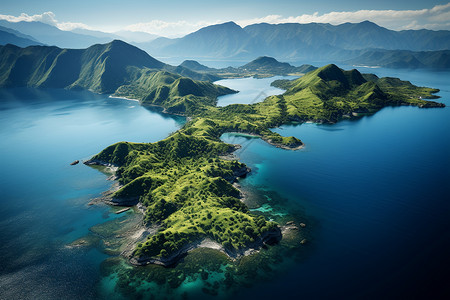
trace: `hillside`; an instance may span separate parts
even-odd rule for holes
[[[12,44],[21,47],[26,47],[32,45],[44,45],[32,37],[21,33],[15,30],[6,27],[0,26],[0,45]]]
[[[274,82],[274,85],[288,89],[283,96],[287,106],[287,114],[291,120],[323,122],[335,122],[344,117],[351,117],[363,113],[373,113],[386,106],[411,105],[422,107],[443,107],[443,105],[435,102],[422,100],[422,98],[437,98],[431,94],[438,92],[438,90],[414,86],[410,83],[391,78],[379,78],[374,75],[362,74],[358,70],[345,71],[332,64],[315,70],[300,78],[292,81],[282,81]]]
[[[345,62],[347,63],[356,65],[379,66],[389,68],[394,68],[415,69],[419,68],[442,69],[450,69],[450,50],[432,51],[424,51],[418,52],[402,50],[369,50],[364,52],[359,56]]]
[[[208,67],[199,63],[199,62],[192,60],[185,60],[179,65],[181,66],[189,69],[194,71],[207,72],[216,72],[217,70],[218,69]]]
[[[20,32],[23,34],[31,36],[44,44],[52,46],[56,46],[64,48],[85,48],[98,43],[106,43],[111,41],[114,39],[107,37],[97,37],[85,34],[80,34],[69,31],[65,31],[61,30],[56,27],[40,22],[27,22],[23,21],[19,22],[9,22],[5,20],[0,20],[0,25]]]
[[[215,76],[201,74],[185,69],[167,65],[153,58],[143,51],[122,41],[116,40],[107,44],[97,44],[85,49],[63,49],[55,47],[39,46],[33,46],[25,48],[9,45],[0,47],[0,87],[28,86],[33,87],[87,89],[100,93],[113,93],[121,86],[142,77],[142,69],[146,75],[163,69],[196,79],[216,80]]]

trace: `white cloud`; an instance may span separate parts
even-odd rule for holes
[[[313,22],[320,23],[329,23],[335,25],[350,22],[355,23],[367,20],[374,22],[381,26],[396,30],[425,28],[430,29],[443,29],[450,30],[449,22],[450,18],[450,3],[443,5],[437,5],[430,9],[412,10],[362,10],[351,12],[333,12],[322,14],[317,13],[311,14],[305,14],[297,16],[284,17],[279,15],[269,15],[264,17],[238,21],[237,23],[242,26],[258,23],[269,23],[273,24],[286,23],[309,23]]]
[[[144,32],[157,35],[164,36],[183,36],[199,29],[206,26],[219,23],[220,22],[209,22],[201,21],[192,23],[185,21],[168,22],[160,20],[151,20],[153,21],[142,23],[138,23],[126,26],[125,29],[131,31],[140,32]]]
[[[55,26],[62,30],[72,30],[76,28],[91,29],[88,25],[82,23],[66,22],[58,22],[54,13],[50,11],[49,12],[45,12],[41,14],[31,15],[24,13],[18,16],[6,15],[0,15],[0,20],[6,20],[10,22],[19,22],[23,21],[30,22],[36,21]]]

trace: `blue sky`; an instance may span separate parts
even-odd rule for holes
[[[194,31],[204,26],[232,20],[243,26],[253,23],[265,22],[272,23],[295,22],[305,23],[310,22],[320,22],[336,24],[347,22],[358,22],[367,19],[387,28],[398,30],[427,28],[432,29],[445,29],[450,30],[450,0],[441,1],[435,0],[377,0],[373,1],[349,0],[338,1],[326,0],[275,0],[230,0],[226,1],[198,0],[185,1],[177,0],[166,1],[156,0],[132,0],[126,1],[110,0],[106,1],[84,0],[69,1],[41,0],[5,0],[0,7],[0,18],[12,21],[29,20],[36,20],[51,24],[66,30],[78,27],[106,31],[115,31],[123,29],[138,31],[143,31],[166,36],[181,35]]]

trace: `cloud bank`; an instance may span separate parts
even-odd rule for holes
[[[87,25],[82,23],[68,22],[58,22],[54,13],[49,11],[50,12],[45,12],[41,14],[31,15],[24,13],[18,16],[4,15],[0,14],[0,20],[6,20],[10,22],[20,22],[22,21],[31,22],[35,21],[40,22],[54,26],[58,27],[59,29],[69,31],[77,28],[88,29],[93,29]]]
[[[351,12],[333,12],[322,14],[321,15],[317,12],[313,14],[305,14],[298,16],[285,17],[278,15],[270,15],[260,18],[238,21],[237,23],[242,26],[258,23],[269,23],[273,24],[286,23],[328,23],[336,25],[348,22],[355,23],[361,22],[367,20],[371,21],[389,29],[397,30],[416,29],[450,30],[450,3],[443,5],[437,5],[430,9],[414,10],[362,10]]]

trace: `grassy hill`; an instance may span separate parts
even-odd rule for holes
[[[184,68],[179,68],[167,65],[153,58],[143,51],[122,41],[116,40],[110,43],[94,45],[86,49],[63,49],[55,47],[39,46],[34,46],[23,48],[11,45],[0,47],[0,87],[9,87],[22,86],[47,88],[87,89],[99,93],[115,93],[119,96],[127,96],[141,100],[146,104],[154,104],[162,106],[174,113],[185,113],[193,103],[202,103],[215,104],[217,96],[234,92],[229,89],[217,86],[207,81],[202,82],[191,79],[218,79],[214,75],[200,74]],[[182,75],[192,77],[183,79]],[[162,70],[170,70],[174,73],[168,72]]]
[[[414,86],[411,83],[391,78],[379,78],[374,75],[363,75],[356,70],[346,71],[342,70],[335,65],[327,65],[293,81],[277,81],[272,84],[287,89],[283,97],[286,102],[287,114],[291,120],[325,122],[335,122],[344,117],[350,117],[359,113],[373,113],[385,106],[412,105],[423,107],[442,106],[438,103],[421,99],[424,98],[436,98],[432,94],[439,90]]]

